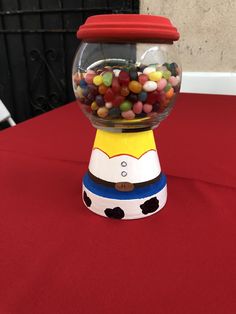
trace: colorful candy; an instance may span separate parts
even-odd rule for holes
[[[167,93],[166,91],[166,95],[165,93],[167,99],[169,99],[173,97],[174,93],[174,89],[172,88],[171,87]]]
[[[155,66],[150,66],[146,67],[143,71],[143,74],[146,74],[147,75],[151,73],[156,71],[156,70]]]
[[[160,79],[161,79],[163,75],[161,71],[155,71],[148,74],[148,76],[149,80],[154,81],[160,81]]]
[[[163,71],[163,79],[164,77],[167,81],[170,77],[171,75],[171,72],[167,70],[168,71]]]
[[[109,109],[113,107],[113,106],[112,102],[106,102],[105,105],[105,107]]]
[[[119,93],[121,89],[121,87],[119,81],[117,77],[114,77],[112,81],[112,91],[115,93]]]
[[[144,74],[140,74],[138,78],[138,80],[143,86],[148,80],[148,76]]]
[[[166,87],[167,83],[166,79],[163,78],[158,82],[157,91],[161,92],[159,91],[161,91]]]
[[[175,94],[179,91],[180,85],[180,70],[176,62],[171,63],[157,64],[152,64],[148,66],[142,65],[136,66],[125,66],[115,65],[114,67],[108,66],[87,70],[86,73],[74,73],[73,78],[73,83],[75,94],[78,99],[87,111],[96,116],[103,119],[117,119],[130,120],[143,118],[147,117],[151,118],[163,112],[173,102]]]
[[[108,87],[112,84],[112,80],[113,74],[110,72],[105,72],[102,77],[103,84]]]
[[[119,118],[121,114],[121,112],[119,108],[118,107],[114,107],[110,109],[109,112],[109,116],[112,118]]]
[[[167,83],[166,87],[164,89],[165,92],[168,92],[172,87],[173,86],[169,83]]]
[[[98,116],[102,118],[103,118],[107,117],[109,112],[107,108],[105,107],[100,107],[99,109],[98,107],[97,114]]]
[[[152,81],[147,81],[143,86],[143,90],[147,92],[151,92],[157,89],[157,85],[158,86],[156,82]]]
[[[143,107],[143,111],[146,113],[150,113],[152,110],[152,105],[150,104],[144,104]]]
[[[143,103],[140,101],[136,102],[133,106],[133,110],[135,114],[140,114],[142,111],[143,107]]]
[[[104,95],[102,94],[106,94],[105,93],[108,88],[108,87],[103,84],[99,86],[98,89],[99,94]]]
[[[120,106],[120,110],[123,111],[127,111],[131,109],[132,105],[132,103],[130,101],[126,100],[127,101],[122,102]]]
[[[119,83],[122,85],[128,85],[130,81],[130,78],[129,73],[123,70],[121,71],[120,72],[118,78],[119,79]]]
[[[143,91],[142,91],[138,94],[138,98],[141,102],[145,102],[147,98],[147,92]]]
[[[120,89],[120,93],[122,96],[126,96],[125,97],[129,95],[130,91],[128,87],[126,86],[122,86],[121,91]]]
[[[93,77],[93,83],[97,86],[101,85],[103,82],[103,77],[101,75],[97,75]]]
[[[131,120],[135,118],[135,113],[131,110],[127,110],[129,111],[122,112],[121,114],[123,118],[127,120]]]
[[[138,78],[138,74],[136,70],[132,69],[129,71],[130,78],[131,80],[136,81]]]
[[[114,99],[113,101],[113,105],[115,106],[119,106],[125,99],[125,97],[121,95],[117,95]]]
[[[97,95],[95,99],[96,102],[99,107],[102,106],[104,106],[105,102],[103,97],[101,96],[103,95]]]
[[[132,92],[137,94],[141,92],[143,87],[142,86],[138,81],[133,80],[129,83],[128,87],[131,92],[132,90]]]
[[[92,102],[91,107],[92,110],[95,111],[99,108],[96,102],[94,102],[96,101]]]
[[[108,88],[105,93],[104,96],[104,100],[107,102],[112,102],[115,96],[115,95],[111,88]]]

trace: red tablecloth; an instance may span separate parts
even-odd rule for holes
[[[81,199],[81,179],[87,167],[93,142],[95,131],[75,104],[70,104],[0,133],[0,314],[93,314],[97,313],[110,314],[126,313],[195,314],[236,314],[236,304],[236,160],[236,97],[182,94],[179,98],[173,113],[155,132],[161,164],[168,178],[168,202],[164,209],[157,214],[145,219],[130,221],[118,221],[102,218],[88,211],[83,205]]]

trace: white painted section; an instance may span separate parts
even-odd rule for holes
[[[139,159],[128,155],[123,155],[115,156],[110,158],[103,152],[98,148],[93,149],[89,165],[89,169],[92,174],[97,177],[101,179],[106,181],[115,183],[120,182],[127,182],[136,183],[145,182],[151,180],[155,178],[160,174],[161,170],[159,161],[157,151],[151,150],[142,155]]]
[[[104,217],[106,217],[104,210],[107,208],[112,208],[119,207],[123,210],[125,215],[123,219],[124,220],[136,219],[143,218],[150,216],[156,213],[162,209],[165,205],[167,200],[167,185],[165,185],[163,189],[157,193],[145,198],[126,200],[120,200],[107,198],[94,194],[83,185],[82,192],[82,196],[85,190],[87,196],[91,199],[92,203],[89,208],[84,202],[84,204],[87,208],[93,212]],[[155,212],[144,215],[140,207],[144,202],[152,198],[152,197],[156,197],[159,201],[159,207]],[[83,200],[83,195],[82,198]]]
[[[236,95],[236,73],[228,72],[183,72],[182,79],[181,92],[192,93],[214,94],[231,95]]]

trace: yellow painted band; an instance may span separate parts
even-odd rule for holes
[[[114,133],[101,130],[97,130],[93,149],[97,148],[105,152],[109,157],[113,157],[117,155],[125,154],[133,156],[137,158],[141,156],[146,152],[150,150],[156,150],[155,140],[154,138],[153,131],[151,130],[141,132],[125,133]]]

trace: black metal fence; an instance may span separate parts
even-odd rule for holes
[[[22,121],[65,104],[74,99],[71,83],[71,70],[73,58],[79,43],[75,35],[78,28],[85,20],[90,15],[109,13],[138,13],[139,9],[139,1],[131,0],[124,1],[90,0],[0,0],[0,97],[8,108],[14,119],[18,122]]]

